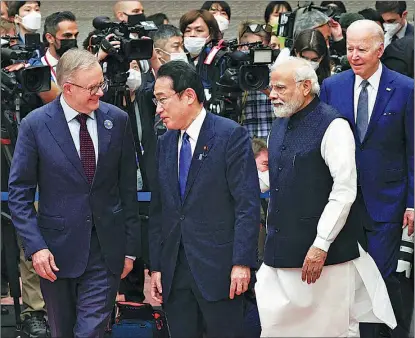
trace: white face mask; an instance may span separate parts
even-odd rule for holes
[[[270,189],[269,170],[261,172],[262,171],[258,171],[258,175],[259,179],[260,187],[261,192],[263,193],[269,190]]]
[[[399,22],[395,22],[397,23],[385,23],[383,24],[384,30],[385,30],[387,35],[392,36],[399,32],[399,31],[401,28],[401,26]]]
[[[29,14],[21,18],[22,21],[21,24],[25,28],[30,31],[36,31],[40,29],[41,27],[41,15],[40,13],[35,11],[31,11]]]
[[[170,61],[178,60],[183,61],[187,63],[189,62],[187,56],[187,54],[183,52],[178,52],[180,53],[170,53]]]
[[[195,55],[199,55],[205,45],[207,38],[197,37],[184,37],[184,45],[186,49],[190,54]]]
[[[138,89],[141,85],[142,82],[141,73],[140,71],[133,69],[131,69],[127,72],[129,72],[129,76],[126,82],[126,83],[130,90],[134,91]]]
[[[223,16],[221,15],[216,15],[214,16],[218,24],[219,28],[219,29],[222,33],[228,29],[229,25],[229,20]]]
[[[319,64],[321,63],[314,61],[309,61],[310,64],[312,68],[316,71],[319,67]]]

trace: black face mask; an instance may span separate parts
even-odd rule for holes
[[[63,39],[61,40],[60,41],[60,45],[61,45],[59,49],[55,47],[57,55],[61,58],[63,54],[70,49],[74,48],[78,48],[76,39]]]

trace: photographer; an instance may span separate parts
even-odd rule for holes
[[[14,17],[14,21],[18,30],[19,41],[19,45],[25,45],[25,35],[28,33],[36,33],[41,27],[40,1],[11,1],[9,9],[9,16]],[[36,51],[38,57],[42,56],[44,51],[42,46],[40,46]]]
[[[203,85],[206,93],[206,89],[210,90],[212,86],[208,73],[208,67],[203,63],[214,45],[219,41],[222,36],[217,22],[214,16],[207,10],[202,9],[200,10],[191,10],[184,14],[180,19],[179,27],[184,37],[184,44],[186,51],[191,55],[191,60],[196,67],[197,73],[201,76]],[[208,100],[210,96],[208,95]]]
[[[245,91],[243,95],[243,113],[242,124],[247,128],[250,138],[258,137],[256,138],[266,139],[270,131],[274,117],[272,104],[267,94],[262,91]],[[241,44],[258,42],[265,46],[269,44],[271,36],[272,27],[267,24],[263,24],[252,21],[246,21],[241,23],[239,30],[239,43]],[[248,52],[249,52],[248,47],[247,46],[240,48]]]

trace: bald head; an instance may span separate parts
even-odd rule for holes
[[[119,21],[123,22],[127,22],[128,20],[128,15],[144,14],[144,8],[141,2],[139,1],[117,1],[114,5],[113,10],[115,18]]]
[[[363,19],[365,20],[358,20],[352,23],[348,28],[346,34],[347,34],[347,38],[352,37],[354,40],[359,38],[363,40],[367,39],[371,41],[375,44],[384,43],[384,33],[382,29],[375,21],[369,20]]]

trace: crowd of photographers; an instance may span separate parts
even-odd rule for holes
[[[254,143],[262,191],[266,191],[269,184],[266,146],[263,142],[269,134],[275,117],[269,94],[269,66],[279,57],[294,55],[310,61],[316,71],[319,83],[334,74],[350,68],[346,56],[346,29],[355,21],[365,18],[377,22],[385,32],[385,52],[381,61],[388,67],[410,77],[414,78],[413,27],[407,20],[406,2],[378,1],[375,9],[367,8],[357,13],[349,13],[341,1],[324,1],[319,5],[309,4],[305,7],[293,9],[286,1],[271,1],[264,10],[264,21],[247,20],[240,23],[236,40],[227,40],[231,11],[230,4],[224,1],[206,1],[201,7],[184,13],[177,28],[169,23],[168,14],[158,13],[148,16],[144,14],[144,4],[138,1],[119,1],[114,4],[113,13],[107,17],[96,17],[93,22],[94,30],[89,33],[85,41],[78,41],[79,29],[75,15],[68,11],[58,11],[46,17],[42,28],[41,5],[40,1],[2,1],[0,29],[2,50],[1,103],[2,133],[15,142],[18,122],[31,111],[55,99],[61,92],[56,83],[56,66],[61,56],[71,48],[83,48],[96,55],[104,71],[105,81],[102,86],[105,101],[116,105],[129,113],[136,147],[138,170],[138,191],[151,191],[155,176],[155,154],[157,139],[166,129],[156,113],[153,92],[154,83],[160,66],[172,60],[180,60],[194,65],[203,80],[206,96],[206,108],[215,113],[235,120],[246,127]],[[25,309],[22,315],[24,331],[31,337],[47,337],[46,311],[39,286],[39,279],[30,263],[21,254],[20,265]],[[120,286],[120,292],[127,300],[144,301],[144,270],[147,259],[146,255],[135,261],[133,270]],[[148,203],[141,202],[140,211],[143,224],[148,220]],[[2,270],[2,295],[7,294],[7,272]],[[2,191],[6,190],[8,171],[2,169]],[[259,242],[259,251],[261,255],[265,232]],[[2,151],[2,163],[7,163],[6,153]]]

